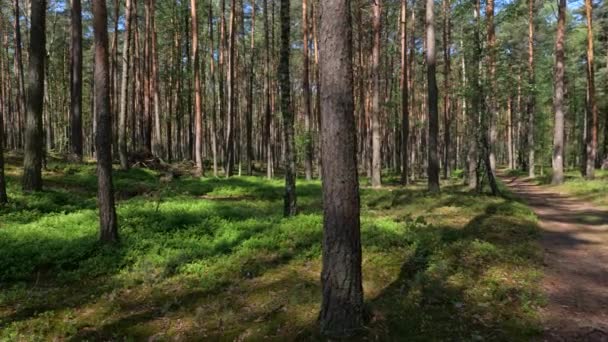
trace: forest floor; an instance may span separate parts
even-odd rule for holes
[[[51,157],[44,175],[45,191],[25,195],[20,189],[22,156],[9,153],[7,171],[11,204],[0,209],[0,341],[165,340],[319,340],[316,323],[321,297],[319,276],[321,268],[322,202],[320,181],[297,181],[299,215],[293,218],[282,218],[283,179],[267,180],[262,177],[196,178],[186,174],[173,180],[154,170],[139,168],[114,172],[121,243],[111,247],[98,244],[95,164],[76,165]],[[539,312],[544,303],[540,281],[542,274],[542,254],[536,217],[526,205],[512,198],[496,198],[469,192],[457,179],[443,181],[441,194],[429,194],[423,182],[403,188],[396,183],[397,178],[386,177],[383,189],[372,189],[362,180],[361,201],[364,291],[370,319],[363,339],[425,341],[525,341],[542,336]]]
[[[547,297],[547,305],[540,311],[545,329],[545,341],[608,341],[608,210],[601,209],[590,203],[595,197],[599,197],[593,189],[607,186],[600,181],[595,181],[586,186],[577,185],[577,181],[557,187],[542,185],[543,181],[532,180],[521,177],[502,175],[503,182],[532,208],[538,217],[542,235],[541,242],[544,249],[544,267],[543,288]],[[606,197],[605,191],[601,197]]]

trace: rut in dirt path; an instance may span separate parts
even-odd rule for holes
[[[541,243],[544,249],[544,275],[543,286],[548,302],[541,312],[545,330],[544,341],[608,341],[608,210],[602,210],[582,201],[555,193],[548,188],[536,185],[526,180],[514,177],[501,176],[502,181],[509,187],[511,191],[528,204],[539,218],[539,225],[542,230]]]

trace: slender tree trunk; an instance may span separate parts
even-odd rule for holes
[[[513,100],[510,94],[507,98],[507,136],[508,162],[510,171],[515,169],[514,146],[514,132],[513,128],[514,120],[512,104]]]
[[[310,92],[309,69],[309,41],[307,0],[302,0],[302,23],[303,45],[302,85],[303,91],[303,104],[306,140],[305,141],[305,162],[305,174],[306,180],[312,180],[313,164],[312,128],[312,122],[311,99]]]
[[[320,327],[323,334],[330,337],[341,338],[357,335],[363,327],[363,315],[364,311],[361,264],[360,213],[360,205],[356,153],[356,128],[354,114],[353,72],[352,59],[352,33],[349,0],[321,0],[320,5],[320,71],[323,96],[321,108],[323,118],[322,125],[324,220],[322,287],[323,297],[320,315]]]
[[[535,0],[528,0],[529,4],[529,26],[528,49],[528,81],[529,91],[527,104],[528,126],[527,134],[528,160],[528,169],[530,178],[535,178],[535,145],[534,141],[535,131],[535,82],[534,59],[534,34],[535,28],[534,24],[535,4]]]
[[[284,216],[293,216],[297,214],[296,195],[296,164],[294,130],[294,117],[291,104],[290,62],[289,64],[290,50],[290,0],[281,0],[280,4],[281,28],[281,38],[279,68],[279,79],[281,91],[281,110],[283,114],[283,125],[285,144],[285,183]]]
[[[213,167],[213,171],[214,177],[218,177],[218,160],[217,137],[217,124],[216,111],[217,101],[215,81],[215,59],[213,27],[213,6],[212,2],[209,2],[209,27],[210,47],[211,45],[210,54],[210,71],[212,94],[212,105],[211,114],[212,118],[211,123],[211,137],[212,149]]]
[[[6,189],[6,185],[4,161],[5,135],[4,120],[6,116],[8,122],[9,109],[9,105],[6,103],[10,101],[7,91],[6,83],[10,81],[10,77],[5,73],[4,54],[4,49],[0,48],[0,207],[8,203],[8,198]],[[0,30],[4,33],[2,38],[6,37],[5,32],[6,28],[3,22],[0,25]]]
[[[253,150],[252,141],[253,119],[254,102],[253,97],[254,79],[255,49],[255,19],[256,9],[255,1],[252,0],[251,7],[252,5],[251,20],[251,31],[250,54],[249,77],[249,90],[247,106],[246,129],[246,147],[247,169],[247,175],[253,175]]]
[[[270,57],[270,38],[269,40],[270,27],[268,15],[268,9],[267,0],[264,0],[263,4],[264,18],[264,26],[265,56],[265,81],[264,85],[265,101],[265,107],[264,134],[266,145],[266,154],[267,178],[272,180],[273,174],[273,157],[271,133],[272,121],[271,98],[271,80]]]
[[[83,155],[82,111],[82,70],[83,64],[82,41],[82,25],[81,0],[72,0],[71,13],[71,29],[70,70],[71,100],[70,104],[71,138],[71,152],[75,160],[82,161]]]
[[[564,113],[563,103],[564,99],[564,85],[565,63],[565,32],[566,10],[567,4],[566,0],[559,0],[555,57],[554,96],[553,101],[555,117],[554,132],[554,140],[552,164],[553,168],[552,184],[559,184],[563,183],[564,179]]]
[[[117,219],[115,209],[112,176],[112,122],[109,98],[110,99],[108,45],[107,16],[106,1],[93,1],[92,5],[93,11],[93,23],[95,47],[95,70],[94,74],[95,90],[95,103],[97,124],[96,129],[96,142],[98,189],[98,201],[100,216],[100,238],[102,242],[111,243],[118,241]]]
[[[44,90],[45,60],[46,35],[45,30],[46,0],[33,0],[31,4],[29,63],[28,74],[28,88],[27,115],[25,139],[25,147],[23,181],[23,190],[28,191],[38,191],[42,190],[42,180],[43,136],[42,121]]]
[[[235,156],[234,141],[236,118],[236,89],[235,85],[237,81],[236,78],[236,25],[235,26],[236,19],[236,0],[231,0],[231,4],[229,22],[228,62],[227,86],[228,94],[228,111],[226,121],[226,139],[225,168],[227,177],[232,177],[234,170]]]
[[[444,129],[443,164],[443,177],[447,179],[451,175],[450,164],[451,128],[452,116],[450,79],[451,67],[451,4],[451,0],[443,0],[443,15],[444,23],[443,32],[444,66],[444,118]]]
[[[400,78],[401,96],[402,133],[401,142],[401,183],[405,185],[409,183],[409,151],[408,147],[409,139],[409,109],[408,78],[408,73],[407,52],[408,48],[407,29],[407,0],[401,0],[401,18],[400,22],[401,36],[401,80]]]
[[[381,147],[381,128],[380,117],[381,113],[380,106],[380,83],[379,85],[381,42],[382,0],[376,0],[372,3],[373,13],[372,27],[373,35],[372,60],[371,72],[372,74],[372,159],[372,172],[371,183],[372,187],[380,187],[382,182],[381,179],[382,166]]]
[[[194,79],[195,105],[194,110],[195,132],[195,161],[198,175],[203,176],[204,172],[202,154],[202,131],[201,112],[202,100],[201,95],[200,72],[198,46],[198,23],[196,5],[196,0],[191,0],[191,13],[192,55]]]
[[[121,93],[118,132],[119,136],[119,152],[121,168],[126,171],[129,167],[127,149],[127,112],[128,94],[129,72],[129,67],[131,59],[130,48],[131,40],[130,42],[131,20],[131,0],[126,0],[125,17],[125,35],[123,43],[122,62],[121,89]]]
[[[156,0],[151,0],[150,19],[151,30],[150,35],[150,53],[151,75],[151,95],[154,105],[154,127],[153,150],[155,155],[162,158],[164,154],[164,149],[162,143],[161,123],[160,94],[159,74],[158,67],[157,35],[155,15],[156,5]]]
[[[587,21],[587,88],[587,115],[586,154],[586,170],[585,177],[588,179],[595,179],[595,165],[597,153],[598,116],[598,110],[595,96],[594,53],[592,13],[593,7],[591,0],[585,0],[585,10]]]
[[[494,23],[494,0],[487,0],[486,5],[487,35],[488,59],[488,67],[489,87],[490,95],[487,102],[488,108],[488,116],[487,120],[489,128],[489,152],[491,171],[495,175],[496,169],[496,155],[497,131],[496,124],[498,120],[498,113],[496,100],[496,96],[498,96],[498,91],[496,75],[496,39]]]
[[[19,7],[19,0],[15,0],[14,5],[14,10],[15,22],[14,26],[15,32],[15,50],[14,54],[15,64],[15,72],[17,76],[18,85],[17,89],[18,97],[18,101],[16,101],[17,107],[17,124],[19,135],[19,139],[18,146],[21,147],[23,142],[21,132],[23,132],[23,123],[24,117],[28,115],[26,112],[29,107],[26,108],[26,98],[24,70],[22,52],[22,44],[20,24],[20,19],[21,15]]]
[[[439,171],[438,148],[438,92],[436,80],[436,64],[435,41],[434,10],[434,0],[426,0],[426,37],[427,41],[426,52],[427,74],[428,86],[429,131],[428,144],[428,188],[430,192],[439,192]]]

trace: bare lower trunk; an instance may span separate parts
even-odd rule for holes
[[[587,93],[587,116],[586,153],[586,170],[585,177],[588,179],[594,179],[595,175],[595,165],[597,153],[598,111],[595,95],[594,54],[592,12],[593,8],[591,0],[585,0],[585,9],[587,21]]]
[[[401,78],[400,82],[401,90],[401,109],[402,119],[401,156],[401,184],[408,184],[409,180],[409,152],[408,148],[409,142],[409,105],[408,82],[407,43],[408,45],[407,34],[407,0],[401,0],[401,15],[400,19],[401,39]]]
[[[126,16],[125,23],[125,33],[122,57],[121,93],[118,131],[119,139],[119,152],[121,168],[126,171],[129,167],[127,151],[127,112],[128,94],[129,72],[129,67],[131,58],[130,49],[131,14],[131,0],[126,0],[126,5],[125,12]]]
[[[372,62],[371,68],[372,78],[372,115],[371,119],[372,133],[372,145],[371,172],[372,170],[371,185],[374,187],[381,187],[382,160],[381,153],[381,138],[380,107],[380,86],[379,82],[380,64],[381,25],[382,15],[382,0],[376,0],[373,4],[373,39]]]
[[[564,180],[564,114],[563,102],[564,100],[564,88],[565,56],[564,48],[565,38],[566,0],[560,0],[559,2],[555,57],[554,103],[555,122],[554,127],[553,155],[552,162],[553,169],[552,184],[562,184]]]
[[[112,177],[112,122],[109,98],[110,98],[107,22],[107,13],[105,1],[93,1],[93,23],[95,42],[95,70],[94,74],[96,119],[97,118],[96,133],[97,174],[98,180],[98,200],[100,219],[100,238],[102,242],[111,243],[118,241],[117,219],[115,210]]]
[[[281,18],[281,39],[279,69],[279,79],[281,91],[281,110],[283,114],[283,124],[285,144],[285,183],[284,216],[293,216],[297,214],[296,199],[296,170],[294,128],[294,117],[291,106],[290,77],[289,65],[290,43],[290,0],[281,0],[280,12]]]
[[[70,110],[71,133],[70,137],[71,147],[71,152],[75,160],[81,161],[83,157],[83,144],[82,121],[82,70],[83,64],[82,41],[82,27],[81,0],[72,0],[71,13],[71,38],[70,61],[70,91],[71,95]]]
[[[33,0],[31,6],[31,19],[28,78],[28,85],[27,116],[25,138],[25,146],[23,180],[23,190],[28,191],[38,191],[42,190],[42,178],[43,140],[42,118],[44,93],[45,57],[46,36],[45,31],[46,0]]]
[[[322,117],[322,125],[324,221],[322,287],[323,299],[319,317],[321,332],[328,337],[341,338],[357,335],[363,329],[364,315],[361,262],[360,217],[360,205],[356,155],[356,129],[354,117],[353,75],[352,58],[352,36],[349,1],[339,0],[322,0],[320,4],[320,71],[323,96],[321,105]]]
[[[439,171],[438,148],[438,92],[436,80],[436,64],[435,41],[434,14],[434,0],[426,0],[426,37],[427,41],[426,52],[427,74],[428,86],[428,105],[429,115],[428,119],[429,123],[428,152],[428,189],[432,192],[439,192]]]

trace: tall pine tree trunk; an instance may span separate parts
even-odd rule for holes
[[[321,0],[320,5],[320,65],[321,84],[323,96],[321,105],[322,123],[324,229],[323,244],[323,268],[321,277],[323,297],[319,319],[322,334],[339,339],[357,335],[361,331],[364,321],[364,309],[361,267],[360,204],[356,154],[356,129],[354,115],[354,98],[353,83],[351,9],[349,0]]]
[[[426,48],[427,77],[428,85],[428,116],[429,126],[428,149],[428,188],[430,192],[439,192],[439,171],[438,148],[438,92],[436,78],[436,64],[435,41],[434,4],[434,0],[426,0],[426,20],[425,24],[427,41]]]
[[[564,110],[563,106],[564,98],[565,51],[565,32],[566,10],[567,5],[566,0],[559,0],[557,29],[555,57],[554,96],[553,101],[555,118],[554,129],[553,154],[552,163],[553,169],[552,184],[561,184],[564,180]]]
[[[296,197],[296,163],[295,148],[294,125],[294,117],[291,104],[290,62],[289,64],[290,50],[290,0],[281,0],[280,6],[281,38],[279,68],[279,79],[281,94],[281,109],[283,116],[283,121],[285,157],[285,183],[284,216],[293,216],[297,214]]]
[[[527,116],[528,121],[527,134],[528,164],[529,178],[535,178],[535,145],[534,141],[535,135],[535,81],[534,58],[534,37],[535,27],[534,23],[535,5],[535,0],[528,0],[529,8],[529,24],[528,47],[528,85]]]
[[[123,44],[122,60],[121,93],[118,131],[120,165],[123,170],[127,170],[129,167],[127,149],[127,109],[128,97],[129,69],[131,58],[130,50],[131,12],[131,0],[126,0],[125,17],[125,33]]]
[[[585,177],[588,179],[594,179],[595,175],[595,167],[597,151],[598,117],[598,110],[595,95],[594,55],[593,28],[592,15],[593,17],[593,6],[591,0],[585,0],[585,8],[587,28],[587,89],[587,123],[586,146],[586,168]]]
[[[400,81],[401,93],[401,119],[402,123],[401,150],[401,183],[405,185],[409,183],[409,152],[408,148],[409,142],[409,104],[408,81],[408,72],[407,53],[408,49],[407,28],[407,0],[401,0],[401,14],[400,18],[401,42],[401,77]]]
[[[71,140],[71,152],[75,160],[81,161],[83,157],[83,144],[82,121],[82,72],[83,64],[82,41],[82,12],[80,0],[72,0],[71,13],[71,33],[70,66],[70,90],[71,100],[70,104]]]
[[[100,240],[107,243],[118,242],[117,218],[115,209],[112,176],[112,131],[110,101],[108,42],[107,21],[107,11],[105,1],[92,1],[95,50],[95,68],[94,75],[96,120],[97,118],[96,133],[97,175],[98,179],[98,202],[100,218]]]
[[[308,50],[309,41],[307,0],[302,0],[302,23],[303,45],[302,80],[303,96],[304,126],[306,136],[305,143],[305,159],[305,174],[306,180],[312,180],[313,164],[312,128],[312,122],[311,99],[310,92],[309,69],[309,48]]]
[[[381,147],[380,99],[380,83],[379,85],[381,42],[382,0],[375,0],[372,5],[373,9],[372,29],[373,33],[372,58],[371,72],[372,74],[372,118],[371,116],[372,136],[371,181],[372,187],[380,187],[382,182],[381,179],[382,166]]]
[[[42,190],[42,181],[43,135],[42,121],[44,90],[45,60],[46,33],[45,30],[46,0],[33,0],[31,4],[31,20],[28,77],[28,87],[27,114],[25,138],[25,147],[23,179],[23,190],[28,191],[38,191]]]
[[[194,109],[195,133],[195,147],[194,151],[195,157],[195,161],[198,175],[202,176],[204,172],[202,154],[202,128],[201,115],[202,97],[201,92],[200,71],[198,47],[198,24],[196,4],[196,0],[191,0],[191,13],[192,55],[194,79],[195,105]]]

